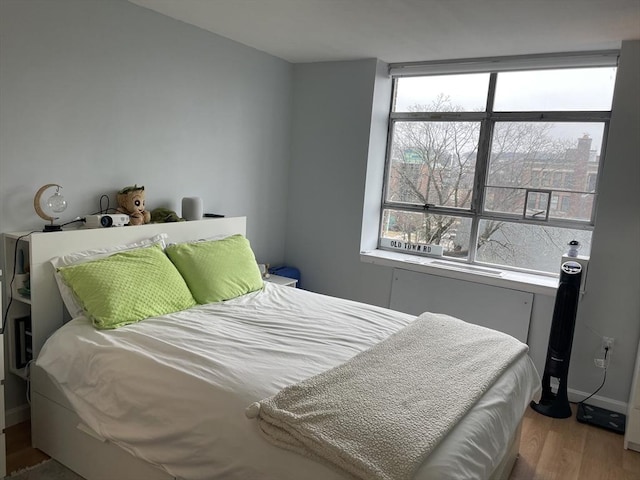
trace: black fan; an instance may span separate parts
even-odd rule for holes
[[[562,263],[559,285],[556,296],[542,385],[542,395],[539,403],[532,402],[531,407],[536,411],[544,415],[555,418],[569,418],[572,414],[567,393],[567,381],[581,281],[582,267],[578,262],[572,261]],[[551,377],[556,378],[559,382],[557,392],[553,393],[551,386]]]

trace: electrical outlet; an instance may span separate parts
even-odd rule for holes
[[[601,340],[601,345],[599,351],[594,359],[594,363],[596,367],[601,368],[607,368],[609,364],[611,357],[613,347],[614,343],[614,337],[609,337],[603,336]]]
[[[602,347],[601,345],[602,350],[608,349],[609,353],[612,351],[614,343],[614,339],[613,337],[609,337],[603,336],[602,339]]]

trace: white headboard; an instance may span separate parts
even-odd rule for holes
[[[246,234],[246,217],[234,217],[182,222],[99,229],[82,229],[70,231],[39,233],[32,234],[30,240],[31,317],[32,323],[33,356],[36,358],[45,341],[52,333],[63,325],[65,317],[64,306],[58,290],[50,260],[54,257],[80,251],[135,242],[162,233],[168,234],[167,243],[174,243],[200,239],[225,234]]]

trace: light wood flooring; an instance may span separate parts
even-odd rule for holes
[[[22,423],[5,428],[6,450],[6,467],[7,475],[27,467],[35,465],[49,458],[48,456],[39,450],[31,447],[31,427],[30,420]]]
[[[525,414],[520,447],[520,455],[509,480],[640,480],[640,453],[623,449],[623,436],[600,428],[580,423],[575,418],[575,407],[572,403],[573,417],[566,419],[556,419],[544,416],[529,408]]]
[[[509,480],[640,480],[640,453],[623,449],[623,436],[609,431],[577,422],[574,416],[568,419],[552,419],[528,409],[525,415],[520,450],[520,455]],[[7,452],[7,472],[13,472],[26,467],[37,464],[48,458],[45,454],[31,447],[30,422],[26,422],[6,428]]]

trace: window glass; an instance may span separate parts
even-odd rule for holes
[[[386,200],[390,202],[398,202],[422,205],[428,204],[469,209],[471,204],[480,127],[480,122],[411,122],[394,122],[392,137],[391,158],[389,166]]]
[[[447,75],[398,78],[393,111],[404,112],[445,112],[468,111],[483,111],[486,107],[489,76],[488,72],[479,74]]]
[[[552,205],[549,214],[549,218],[554,219],[561,219],[581,221],[590,221],[595,199],[595,195],[591,194],[564,192],[557,195],[557,205]]]
[[[421,244],[438,245],[443,247],[445,256],[460,258],[467,258],[469,247],[469,234],[471,227],[471,218],[441,215],[434,215],[427,213],[388,209],[383,212],[381,237],[411,244]]]
[[[487,184],[492,186],[515,187],[550,188],[577,191],[589,191],[589,177],[594,183],[598,171],[604,127],[604,123],[550,122],[539,123],[529,122],[497,122],[494,129],[489,160],[489,171]]]
[[[616,67],[601,67],[395,78],[393,111],[389,118],[390,126],[384,197],[382,207],[380,248],[395,248],[395,241],[443,246],[445,255],[472,263],[486,263],[511,268],[557,273],[561,256],[570,240],[577,240],[586,246],[580,253],[588,254],[596,204],[602,150],[609,120],[616,72]],[[405,253],[424,254],[423,250],[414,249]]]
[[[522,213],[524,205],[526,188],[547,189],[555,195],[564,192],[558,199],[552,200],[549,218],[560,218],[587,221],[591,220],[593,205],[593,194],[600,161],[600,153],[604,128],[604,123],[543,123],[521,122],[496,122],[489,159],[489,168],[485,193],[485,211],[512,214]]]
[[[548,215],[550,199],[550,191],[526,190],[526,209],[523,217],[534,220],[548,220]]]
[[[485,190],[485,211],[495,213],[522,216],[524,206],[526,199],[526,188],[487,187]]]
[[[492,220],[481,220],[479,225],[478,246],[476,257],[477,261],[494,265],[558,273],[562,255],[566,253],[568,241],[577,240],[581,243],[580,255],[589,255],[591,243],[591,231],[552,227],[545,225],[532,225]]]
[[[601,67],[597,68],[578,68],[574,69],[502,72],[498,76],[494,106],[494,111],[607,111],[611,109],[612,99],[616,73],[616,67]]]

